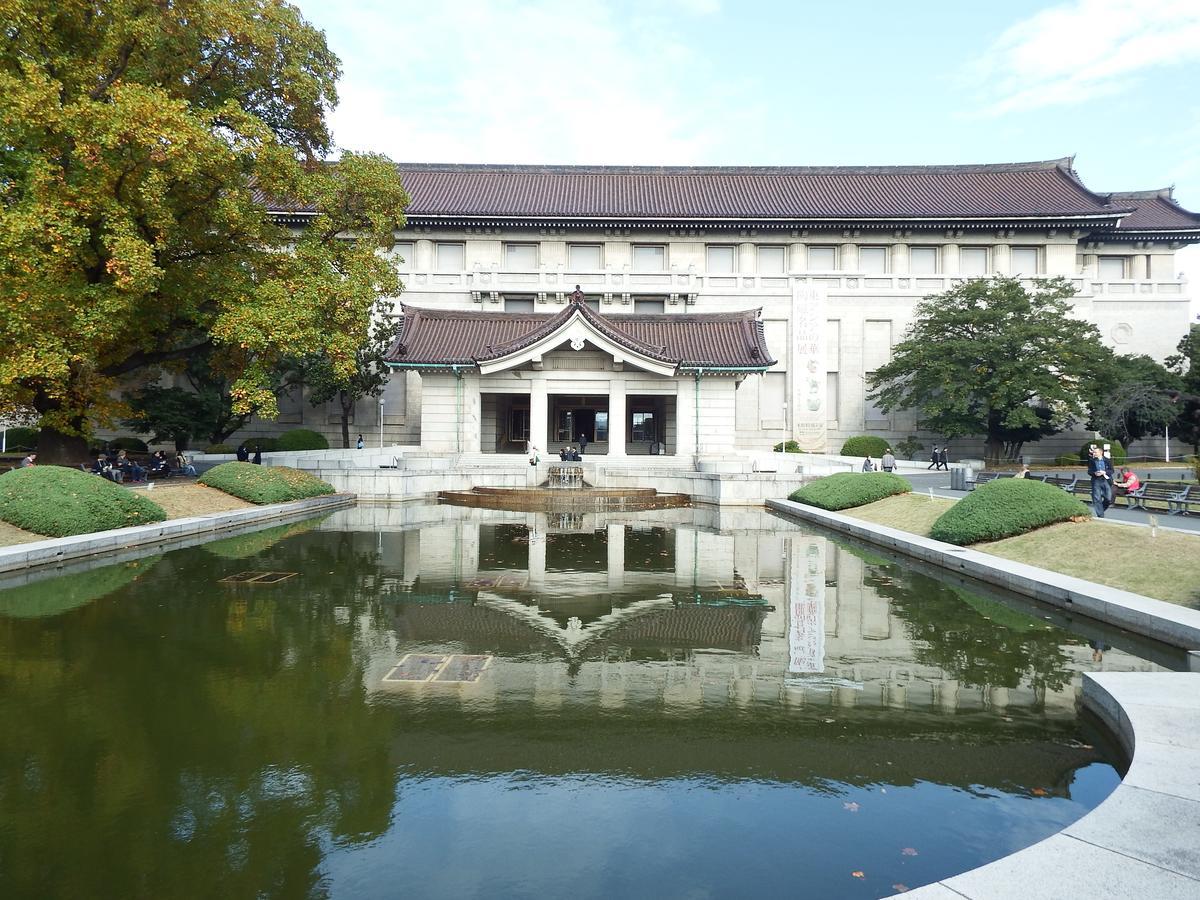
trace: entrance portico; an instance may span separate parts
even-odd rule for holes
[[[682,456],[728,452],[734,445],[734,394],[742,379],[773,366],[756,310],[717,314],[604,316],[589,308],[578,290],[557,315],[432,310],[404,307],[404,325],[386,360],[392,368],[418,370],[422,377],[422,448],[439,452],[525,454],[533,447],[549,457],[587,437],[587,454],[614,457],[649,454]]]

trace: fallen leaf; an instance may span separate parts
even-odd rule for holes
[[[906,856],[910,856],[914,857],[918,855],[918,851],[914,848],[906,847],[901,850],[902,854]]]
[[[844,802],[843,806],[844,810],[852,812],[857,812],[860,807],[856,802],[850,801],[852,802]]]
[[[865,873],[861,870],[857,870],[851,873],[853,877],[861,879],[865,878]]]
[[[1038,796],[1046,796],[1047,792],[1043,789],[1039,788],[1034,788],[1032,791],[1033,795]]]

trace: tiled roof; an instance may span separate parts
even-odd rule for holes
[[[1119,229],[1135,231],[1200,231],[1200,215],[1188,211],[1175,202],[1170,188],[1151,191],[1131,192],[1116,192],[1111,195],[1115,204],[1132,208],[1132,212],[1120,221]]]
[[[634,352],[684,368],[708,366],[762,370],[775,363],[767,349],[757,309],[731,313],[642,314],[608,316],[592,310],[584,304],[572,301],[562,311],[552,314],[438,310],[403,305],[404,322],[400,334],[386,356],[388,362],[427,366],[469,365],[506,356],[549,335],[579,314],[608,338]]]
[[[404,184],[412,199],[406,213],[410,220],[449,218],[486,219],[784,220],[975,219],[1118,217],[1124,209],[1086,188],[1072,170],[1070,158],[1028,163],[901,167],[661,167],[398,164]],[[306,211],[293,204],[275,203],[264,195],[259,199],[282,214]]]

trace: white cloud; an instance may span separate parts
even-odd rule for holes
[[[972,74],[980,81],[984,114],[996,115],[1050,106],[1074,104],[1124,91],[1138,82],[1139,75],[1153,69],[1200,62],[1200,2],[1189,0],[1077,0],[1043,10],[1009,28],[988,48]]]
[[[347,149],[379,149],[397,160],[457,162],[692,163],[710,156],[713,143],[738,138],[740,128],[758,111],[735,96],[732,83],[717,96],[697,95],[697,87],[710,79],[696,77],[712,66],[677,31],[682,16],[706,16],[719,8],[715,0],[664,0],[623,11],[600,0],[577,0],[569,4],[548,0],[468,0],[452,3],[395,3],[378,0],[352,3],[322,16],[315,1],[305,5],[317,24],[327,28],[331,46],[343,59],[345,73],[339,89],[342,102],[331,118],[336,142]],[[716,108],[733,108],[732,121],[721,121]]]

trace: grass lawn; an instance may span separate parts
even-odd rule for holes
[[[255,505],[208,487],[193,483],[172,485],[164,483],[157,484],[146,496],[164,509],[169,519],[183,518],[202,514],[248,508]],[[0,547],[46,539],[43,535],[35,534],[0,521]]]
[[[971,549],[1171,602],[1200,608],[1200,536],[1162,531],[1153,538],[1148,528],[1092,520],[1057,524],[1003,540],[973,545]],[[933,521],[954,502],[915,493],[890,498],[842,512],[854,517],[928,537]]]

